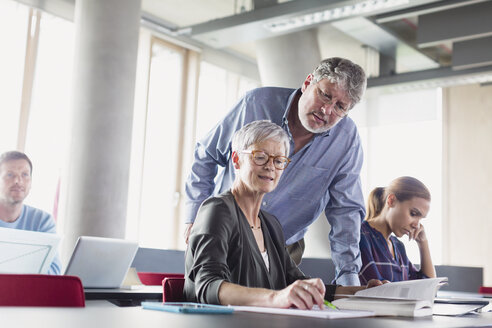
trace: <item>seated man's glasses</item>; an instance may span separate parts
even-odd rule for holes
[[[331,95],[329,95],[322,91],[318,84],[315,84],[317,95],[319,100],[325,105],[332,105],[333,101]],[[337,102],[334,107],[334,111],[337,116],[342,118],[346,116],[348,114],[349,110],[348,106],[344,107],[343,105],[338,102]]]
[[[242,151],[242,153],[248,154],[252,154],[253,161],[256,165],[260,165],[258,166],[264,165],[268,162],[270,158],[273,158],[273,163],[276,169],[280,170],[284,170],[287,167],[291,160],[288,158],[284,156],[275,156],[269,155],[263,151],[253,150],[247,151],[249,150]]]

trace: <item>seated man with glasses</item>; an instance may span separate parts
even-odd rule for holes
[[[302,309],[311,309],[315,304],[323,309],[324,299],[331,300],[338,294],[351,294],[366,287],[348,287],[332,285],[325,286],[319,278],[307,278],[297,267],[285,249],[285,241],[280,223],[271,214],[259,209],[264,196],[275,189],[290,160],[285,156],[289,153],[289,139],[282,127],[265,120],[248,123],[234,135],[232,143],[232,161],[237,174],[230,190],[206,200],[199,209],[195,223],[191,231],[185,257],[185,278],[184,295],[187,301],[204,303],[228,305],[243,305],[287,308],[293,306]],[[379,281],[372,281],[371,285],[381,284]]]
[[[235,175],[233,158],[231,154],[231,142],[234,132],[249,123],[258,120],[269,120],[282,128],[289,137],[291,162],[284,172],[277,188],[263,197],[260,208],[276,216],[282,226],[289,252],[296,263],[300,263],[304,249],[304,236],[308,227],[324,212],[331,226],[330,240],[331,256],[336,267],[336,283],[344,285],[359,285],[358,273],[361,267],[359,246],[361,222],[365,215],[364,204],[360,181],[360,172],[363,160],[362,146],[355,124],[346,114],[360,101],[366,86],[366,76],[361,67],[346,59],[335,57],[323,60],[303,82],[300,89],[265,87],[249,91],[212,131],[197,143],[194,162],[186,186],[186,240],[199,207],[210,196],[219,194],[231,188]],[[225,167],[217,177],[218,166]]]

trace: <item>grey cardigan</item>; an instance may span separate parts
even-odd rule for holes
[[[299,279],[309,278],[302,273],[291,259],[285,248],[285,241],[281,225],[274,216],[263,211],[259,213],[266,249],[269,257],[270,271],[268,271],[250,227],[243,213],[237,204],[231,192],[228,191],[220,195],[207,199],[200,208],[191,232],[185,258],[185,277],[184,296],[187,301],[214,304],[220,304],[218,294],[221,282],[226,281],[248,287],[255,287],[279,290],[284,288]],[[326,299],[332,300],[336,285],[327,285]]]

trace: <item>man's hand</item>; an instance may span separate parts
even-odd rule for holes
[[[188,223],[190,224],[185,224],[185,229],[183,237],[184,237],[185,241],[185,242],[187,245],[189,241],[189,237],[190,235],[191,229],[193,225],[192,223]]]

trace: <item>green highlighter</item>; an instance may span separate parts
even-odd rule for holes
[[[324,305],[325,305],[332,309],[337,310],[338,310],[338,308],[330,302],[326,300],[324,300]]]

